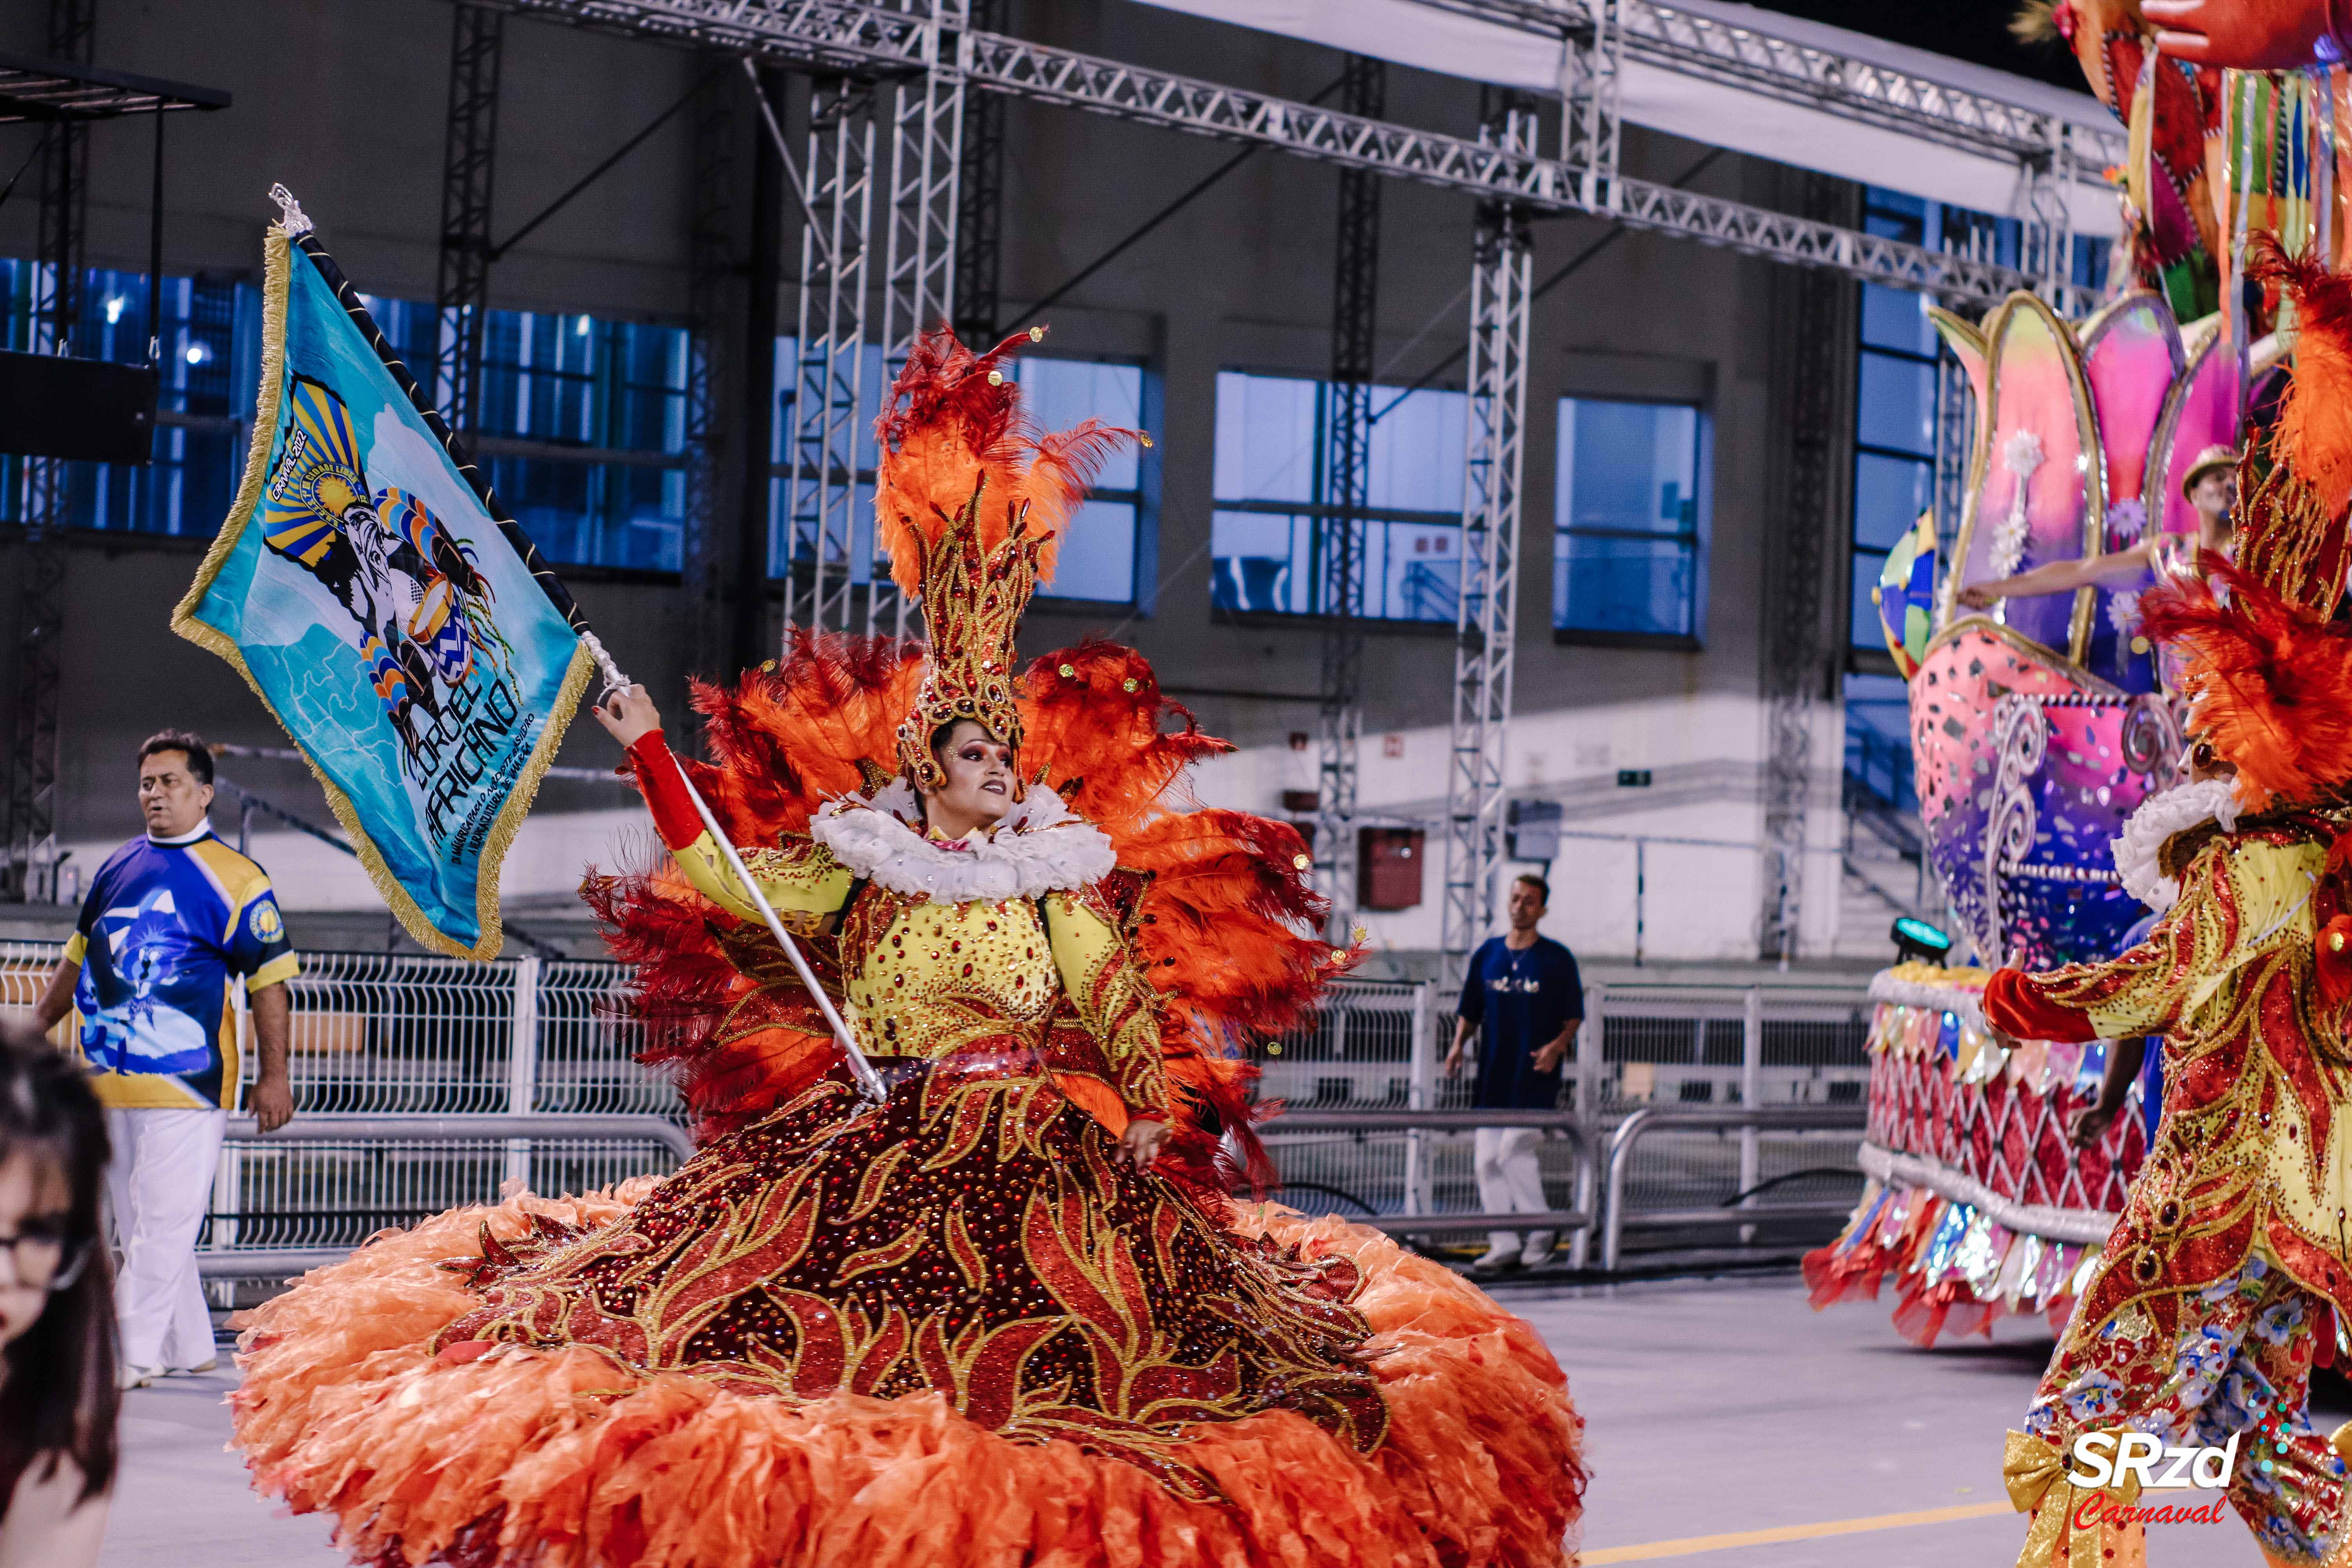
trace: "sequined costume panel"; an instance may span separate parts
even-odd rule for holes
[[[2298,819],[2258,826],[2206,842],[2181,872],[2181,900],[2145,942],[2115,960],[2028,975],[2000,970],[1986,988],[1987,1018],[2003,1031],[2025,1038],[2087,1038],[2163,1033],[2166,1086],[2163,1121],[2078,1317],[2096,1323],[2147,1292],[2189,1292],[2231,1276],[2258,1249],[2314,1293],[2352,1308],[2352,1274],[2339,1217],[2352,1203],[2352,1133],[2334,1113],[2352,1096],[2352,1068],[2335,1018],[2323,1011],[2313,980],[2313,889],[2326,858],[2326,823]]]
[[[2168,1447],[2221,1447],[2239,1436],[2237,1461],[2227,1489],[2231,1502],[2274,1559],[2284,1563],[2322,1563],[2340,1538],[2346,1465],[2306,1416],[2314,1351],[2334,1326],[2323,1306],[2284,1274],[2256,1256],[2236,1272],[2196,1293],[2189,1310],[2160,1315],[2137,1305],[2105,1320],[2090,1334],[2068,1333],[2029,1409],[2024,1430],[2063,1456],[2078,1432],[2125,1427],[2155,1435]]]
[[[2317,1563],[2342,1544],[2343,1465],[2304,1419],[2315,1329],[2332,1342],[2334,1318],[2352,1298],[2342,1216],[2347,1204],[2346,1132],[2335,1112],[2352,1094],[2346,1047],[2313,983],[2314,897],[2336,825],[2331,817],[2298,813],[2222,833],[2213,826],[2174,838],[2164,857],[2182,886],[2179,905],[2142,944],[2112,961],[2031,974],[2002,969],[1986,987],[1986,1017],[2019,1037],[2079,1039],[2163,1033],[2166,1086],[2162,1119],[2146,1160],[2042,1383],[2021,1434],[2012,1434],[2011,1495],[2037,1516],[2021,1563],[2036,1568],[2065,1560],[2067,1532],[2054,1522],[2084,1495],[2059,1476],[2076,1436],[2088,1430],[2147,1430],[2175,1445],[2215,1444],[2246,1434],[2231,1498],[2279,1563]]]
[[[594,1346],[636,1372],[684,1372],[736,1392],[808,1403],[839,1392],[888,1397],[937,1389],[975,1424],[1021,1442],[1065,1438],[1144,1467],[1181,1496],[1213,1497],[1213,1486],[1181,1458],[1185,1427],[1275,1408],[1297,1411],[1361,1452],[1381,1441],[1387,1415],[1374,1379],[1352,1353],[1370,1329],[1348,1304],[1355,1275],[1340,1259],[1314,1265],[1236,1241],[1163,1179],[1114,1163],[1115,1142],[1039,1072],[1007,1072],[997,1050],[937,1063],[887,1063],[900,1079],[882,1110],[862,1114],[847,1086],[829,1079],[768,1120],[709,1147],[617,1224],[580,1237],[550,1237],[513,1248],[485,1245],[481,1307],[441,1331],[437,1350],[494,1342]]]

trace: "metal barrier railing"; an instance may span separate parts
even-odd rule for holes
[[[1754,1201],[1755,1184],[1745,1184],[1732,1202],[1711,1206],[1649,1207],[1631,1211],[1627,1198],[1627,1173],[1633,1152],[1646,1136],[1672,1131],[1738,1131],[1748,1140],[1768,1131],[1789,1133],[1827,1132],[1858,1137],[1867,1120],[1864,1107],[1840,1105],[1796,1106],[1752,1106],[1731,1109],[1645,1107],[1630,1114],[1610,1137],[1601,1267],[1612,1273],[1621,1266],[1622,1236],[1627,1228],[1664,1229],[1738,1226],[1745,1243],[1748,1227],[1773,1220],[1840,1220],[1852,1211],[1852,1199],[1762,1203]]]
[[[1422,1237],[1455,1236],[1493,1231],[1550,1231],[1569,1238],[1570,1267],[1584,1268],[1595,1219],[1594,1140],[1580,1118],[1570,1110],[1454,1110],[1288,1111],[1264,1124],[1263,1133],[1280,1167],[1283,1150],[1296,1146],[1295,1141],[1326,1137],[1369,1144],[1377,1138],[1402,1135],[1406,1175],[1402,1212],[1348,1215],[1351,1220],[1394,1236]],[[1572,1206],[1565,1210],[1506,1214],[1444,1210],[1430,1205],[1431,1184],[1417,1184],[1411,1173],[1432,1166],[1434,1147],[1443,1140],[1467,1150],[1460,1142],[1484,1128],[1538,1128],[1547,1133],[1547,1142],[1565,1143],[1571,1164]],[[1294,1193],[1286,1188],[1285,1199],[1295,1201]]]
[[[1604,1263],[1615,1268],[1627,1232],[1672,1230],[1735,1215],[1744,1239],[1758,1223],[1843,1214],[1851,1204],[1867,1075],[1867,1002],[1858,987],[1591,986],[1559,1110],[1472,1110],[1472,1074],[1445,1079],[1439,1066],[1452,1037],[1454,998],[1431,983],[1340,981],[1312,1024],[1265,1045],[1259,1094],[1288,1108],[1262,1129],[1288,1204],[1310,1213],[1335,1212],[1396,1235],[1437,1238],[1490,1230],[1554,1230],[1568,1237],[1570,1262],[1582,1266],[1605,1219]],[[688,1153],[676,1090],[661,1074],[636,1064],[636,1026],[609,1005],[628,982],[628,968],[613,961],[524,958],[480,963],[419,954],[313,952],[291,988],[296,1123],[265,1140],[232,1131],[219,1168],[204,1243],[207,1272],[223,1279],[266,1260],[272,1269],[459,1204],[490,1201],[510,1179],[541,1191],[583,1191],[676,1163]],[[1551,1204],[1537,1215],[1484,1214],[1473,1166],[1475,1128],[1541,1126],[1537,1155]],[[0,1010],[29,1006],[58,961],[59,943],[0,942]]]
[[[469,1204],[495,1202],[508,1180],[520,1180],[537,1193],[589,1191],[636,1174],[664,1173],[692,1156],[691,1141],[676,1121],[648,1114],[300,1116],[267,1136],[251,1116],[232,1116],[198,1257],[199,1274],[215,1279],[285,1278],[340,1260],[375,1232]]]

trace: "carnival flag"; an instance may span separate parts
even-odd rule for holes
[[[594,644],[570,597],[459,448],[290,198],[278,191],[287,220],[268,229],[259,402],[241,486],[230,512],[173,621],[174,630],[234,664],[301,751],[383,896],[412,936],[439,952],[486,959],[499,951],[499,867],[595,667]]]

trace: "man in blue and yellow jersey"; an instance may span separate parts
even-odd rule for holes
[[[241,1068],[239,1031],[229,988],[233,976],[247,987],[260,1061],[250,1106],[265,1133],[293,1114],[288,1068],[289,1005],[286,984],[299,968],[266,872],[213,836],[205,814],[214,796],[212,755],[194,735],[169,730],[148,739],[140,752],[139,798],[148,832],[112,853],[94,878],[68,951],[36,1008],[45,1033],[71,1009],[78,1014],[79,1047],[107,1113],[112,1151],[109,1203],[123,1258],[117,1288],[124,1387],[140,1385],[168,1371],[207,1371],[215,1363],[210,1320],[194,1256]]]

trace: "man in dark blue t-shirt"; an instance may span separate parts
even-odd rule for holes
[[[1483,1037],[1474,1102],[1480,1109],[1555,1109],[1559,1103],[1561,1063],[1583,1016],[1581,980],[1573,955],[1565,945],[1539,935],[1536,928],[1548,909],[1548,883],[1531,873],[1515,879],[1507,901],[1509,933],[1488,940],[1472,955],[1459,1007],[1454,1041],[1444,1065],[1449,1078],[1458,1071],[1472,1031]],[[1476,1129],[1475,1163],[1482,1205],[1488,1213],[1545,1213],[1550,1207],[1544,1195],[1537,1151],[1542,1133],[1537,1127]],[[1523,1251],[1517,1232],[1490,1231],[1490,1249],[1473,1268],[1489,1274],[1542,1263],[1552,1248],[1553,1232],[1529,1233]]]

